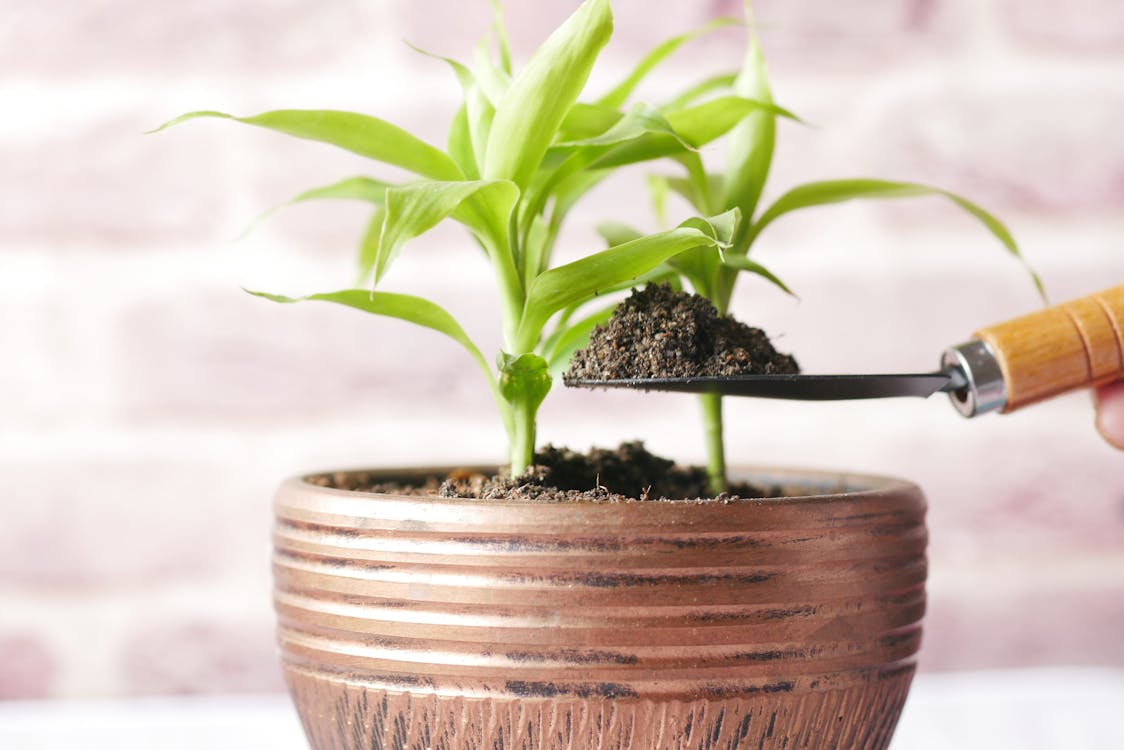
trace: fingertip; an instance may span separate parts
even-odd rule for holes
[[[1096,427],[1101,436],[1111,445],[1120,450],[1124,450],[1124,381],[1120,381],[1097,389],[1094,396],[1096,407]]]

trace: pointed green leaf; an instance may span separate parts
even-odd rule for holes
[[[559,130],[560,141],[576,141],[597,136],[607,131],[623,118],[624,114],[617,109],[604,107],[592,104],[577,102],[572,106]]]
[[[356,287],[363,287],[372,282],[372,276],[377,258],[385,216],[385,210],[384,206],[378,206],[369,221],[360,244],[357,263]]]
[[[731,132],[727,148],[727,178],[722,195],[723,206],[727,208],[738,207],[746,219],[747,228],[751,222],[771,167],[776,137],[776,114],[765,110],[749,113]],[[738,95],[769,103],[774,101],[768,82],[764,58],[756,34],[751,31],[749,47],[744,67],[735,84],[735,90]]]
[[[832,204],[857,199],[894,199],[927,196],[941,196],[951,201],[976,219],[1013,255],[1026,264],[1013,237],[1002,222],[978,205],[953,193],[921,184],[868,179],[847,179],[808,183],[794,188],[783,195],[765,211],[751,229],[749,237],[750,244],[771,223],[787,213],[809,207]],[[1044,288],[1038,275],[1027,266],[1040,294],[1045,297]]]
[[[721,262],[727,267],[761,276],[776,286],[790,296],[797,297],[788,286],[764,266],[749,259],[745,256],[731,253],[724,256]]]
[[[672,38],[660,44],[647,54],[633,71],[607,94],[597,101],[598,105],[613,108],[621,108],[631,96],[636,88],[651,71],[686,43],[715,30],[738,22],[728,18],[718,18],[698,29]]]
[[[448,153],[455,160],[462,171],[469,179],[479,179],[479,170],[470,127],[467,103],[460,107],[450,126],[447,144]]]
[[[362,156],[406,169],[422,176],[438,180],[461,180],[465,176],[448,155],[396,126],[378,118],[355,113],[331,110],[277,110],[249,117],[235,117],[225,113],[210,111],[200,111],[184,114],[162,125],[153,132],[160,131],[187,120],[202,117],[210,117],[228,119],[277,131],[299,138],[327,143]]]
[[[515,78],[499,103],[488,143],[484,177],[488,179],[510,179],[522,188],[527,186],[570,109],[584,88],[595,61],[612,34],[612,18],[608,0],[586,0],[568,20],[554,32]]]
[[[792,113],[776,105],[741,97],[730,96],[716,99],[681,110],[665,113],[666,120],[672,127],[679,139],[673,138],[663,133],[648,133],[614,148],[594,162],[595,168],[610,168],[682,154],[701,147],[726,134],[748,114],[759,109],[769,111],[781,116],[797,119]]]
[[[493,106],[498,106],[512,84],[510,74],[497,65],[491,55],[488,40],[484,40],[476,47],[474,57],[474,67],[475,77],[482,91]]]
[[[682,109],[692,104],[699,99],[715,91],[727,90],[732,89],[738,77],[738,73],[728,73],[715,76],[693,85],[659,108],[666,113],[667,112]]]
[[[245,236],[263,221],[284,208],[300,203],[313,200],[355,200],[380,205],[384,203],[386,189],[393,186],[388,183],[362,176],[345,179],[335,183],[305,191],[285,202],[269,209],[258,216],[242,233],[241,237]]]
[[[684,109],[666,113],[667,120],[684,139],[698,147],[706,144],[727,133],[752,112],[765,112],[799,121],[798,117],[786,109],[778,106],[770,100],[762,100],[746,96],[728,96],[715,99]]]
[[[524,259],[523,276],[525,288],[548,265],[550,249],[550,229],[546,222],[540,214],[533,217],[524,243],[523,252]]]
[[[373,314],[400,319],[444,334],[458,343],[471,355],[489,379],[494,382],[490,366],[480,351],[453,317],[441,307],[431,301],[415,296],[385,292],[374,292],[362,289],[353,289],[295,298],[249,290],[245,290],[252,295],[280,303],[287,304],[308,301],[324,301],[349,307]]]
[[[493,12],[493,21],[492,28],[495,35],[499,54],[500,69],[510,77],[512,71],[512,62],[509,37],[507,32],[502,3],[498,0],[492,0]]]
[[[583,139],[560,143],[553,147],[552,151],[564,152],[577,150],[581,147],[598,147],[611,146],[630,141],[649,133],[664,134],[674,139],[685,149],[691,149],[695,147],[679,134],[668,120],[657,110],[649,105],[638,103],[631,108],[627,114],[602,133]]]
[[[606,222],[598,225],[597,230],[598,234],[604,239],[609,247],[613,247],[637,240],[641,239],[644,235],[638,230],[622,223],[612,222]]]
[[[484,93],[476,75],[468,67],[454,59],[430,53],[413,45],[408,45],[418,53],[445,62],[455,74],[464,94],[464,103],[452,122],[448,139],[448,152],[469,179],[479,179],[480,166],[483,162],[488,135],[495,110],[493,104]]]
[[[518,191],[512,183],[503,181],[433,182],[425,181],[388,189],[386,193],[386,216],[375,266],[375,284],[381,280],[404,243],[428,231],[446,218],[453,216],[489,238],[493,243],[501,244],[513,208],[518,197]]]
[[[729,224],[737,221],[736,215],[732,217],[720,216],[704,222],[708,228],[705,232],[697,224],[642,238],[590,255],[568,264],[547,271],[537,277],[527,291],[527,299],[517,339],[532,348],[549,318],[567,306],[592,298],[614,286],[637,278],[678,254],[696,247],[718,247],[719,243],[713,235],[722,236]]]
[[[650,174],[646,176],[646,182],[657,224],[663,229],[668,225],[667,202],[671,191],[668,178],[662,175]]]

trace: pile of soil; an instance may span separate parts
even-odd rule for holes
[[[454,472],[446,477],[432,477],[420,485],[408,486],[383,482],[374,476],[359,472],[318,475],[306,480],[319,486],[358,491],[474,499],[501,499],[549,503],[556,502],[697,501],[720,502],[776,496],[782,492],[780,488],[763,489],[744,483],[731,486],[730,491],[712,499],[708,487],[706,471],[698,467],[678,467],[673,462],[650,453],[641,442],[626,442],[614,450],[595,448],[585,454],[549,445],[535,455],[534,464],[524,475],[513,477],[502,473],[492,476],[466,471]]]
[[[794,358],[775,349],[764,332],[746,325],[727,315],[721,315],[709,300],[698,295],[674,291],[668,284],[652,285],[636,291],[619,305],[611,319],[594,330],[589,345],[575,354],[563,380],[568,384],[578,381],[767,374],[796,374],[801,370]]]

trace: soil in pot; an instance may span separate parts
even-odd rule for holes
[[[489,500],[503,499],[540,502],[592,502],[669,501],[722,502],[784,496],[795,489],[779,486],[759,486],[743,482],[731,485],[730,491],[714,498],[709,495],[706,469],[699,467],[682,467],[647,450],[642,442],[625,442],[615,449],[592,448],[587,454],[549,445],[536,453],[535,463],[527,473],[516,478],[502,473],[491,476],[467,470],[431,477],[422,484],[413,486],[386,482],[385,477],[363,472],[327,474],[309,477],[308,481],[319,486],[356,491]]]

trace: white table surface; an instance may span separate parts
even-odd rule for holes
[[[1124,670],[1042,670],[921,675],[917,678],[893,744],[895,750],[1124,750]],[[210,696],[94,701],[0,702],[0,747],[4,750],[308,750],[300,726],[285,696]]]

